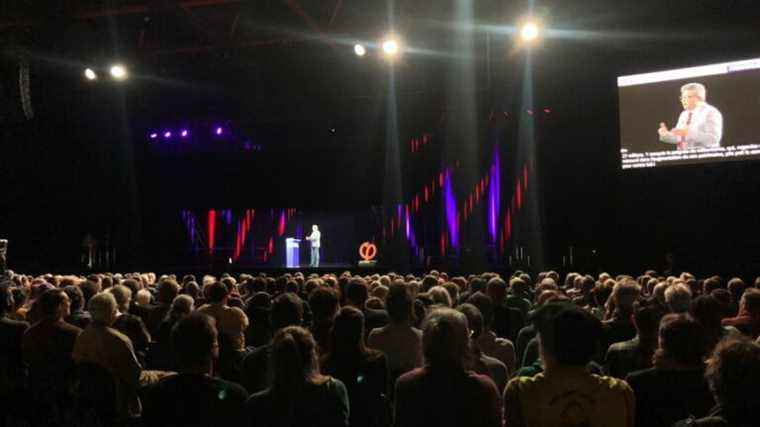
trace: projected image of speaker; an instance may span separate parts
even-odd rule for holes
[[[666,165],[705,163],[737,160],[760,159],[760,121],[756,120],[760,107],[760,58],[633,75],[618,77],[621,156],[622,169],[648,168]]]

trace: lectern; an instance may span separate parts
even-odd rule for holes
[[[286,268],[299,268],[299,245],[300,239],[292,238],[286,238]]]

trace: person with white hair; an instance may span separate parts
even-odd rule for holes
[[[660,141],[669,144],[675,144],[678,150],[719,147],[723,131],[723,118],[719,110],[706,102],[706,89],[704,85],[699,83],[689,83],[682,86],[680,100],[684,110],[681,113],[675,127],[669,130],[664,122],[661,122],[658,131]]]
[[[74,361],[78,364],[97,365],[112,374],[115,382],[117,416],[123,420],[140,413],[140,404],[137,393],[139,387],[142,368],[136,357],[131,340],[125,335],[112,327],[118,316],[118,304],[112,293],[106,292],[101,292],[92,297],[88,305],[89,311],[92,317],[92,323],[77,337],[72,354]]]

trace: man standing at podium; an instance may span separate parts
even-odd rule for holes
[[[317,225],[312,225],[312,233],[308,236],[304,238],[310,241],[311,245],[310,259],[310,263],[309,267],[315,268],[319,266],[319,254],[321,233],[320,232]]]

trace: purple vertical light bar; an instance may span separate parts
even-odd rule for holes
[[[494,148],[493,159],[490,172],[489,204],[488,219],[489,232],[492,242],[496,242],[497,238],[498,224],[498,219],[500,215],[500,196],[501,192],[500,177],[500,158],[497,144]]]
[[[451,171],[447,170],[444,177],[444,198],[446,218],[447,222],[450,240],[450,246],[453,248],[458,249],[459,245],[459,239],[457,219],[457,212],[456,199],[453,188],[451,176]]]
[[[409,241],[410,239],[411,228],[409,211],[407,210],[406,209],[405,216],[405,235],[407,240]]]

